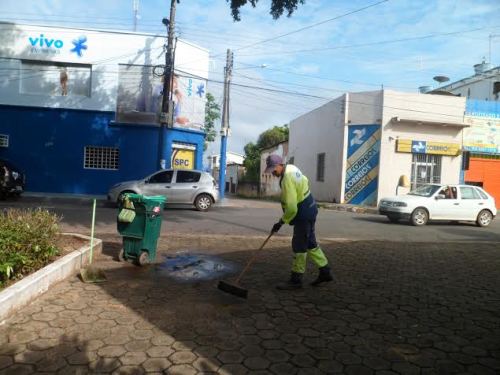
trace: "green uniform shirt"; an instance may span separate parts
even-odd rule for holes
[[[303,201],[309,194],[309,182],[306,176],[294,165],[286,165],[283,177],[280,182],[281,190],[281,203],[283,211],[282,221],[287,224],[290,224],[297,214],[298,210],[298,204]]]

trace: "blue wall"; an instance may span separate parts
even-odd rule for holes
[[[120,124],[112,123],[115,117],[114,112],[106,112],[9,106],[0,106],[0,134],[9,135],[9,148],[0,148],[0,158],[8,159],[26,173],[26,190],[36,192],[87,194],[105,194],[111,186],[117,182],[144,177],[158,169],[158,146],[159,128],[155,126]],[[84,169],[84,146],[98,146],[117,147],[120,151],[119,170],[100,170]],[[171,146],[173,142],[187,143],[196,146],[196,168],[202,169],[204,133],[177,129],[168,129],[164,143],[168,150],[169,158],[171,154]]]

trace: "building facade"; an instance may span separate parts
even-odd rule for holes
[[[498,67],[491,68],[490,64],[483,61],[481,64],[474,65],[474,70],[475,74],[469,77],[464,78],[458,81],[441,86],[435,91],[446,92],[459,96],[465,97],[469,99],[475,99],[485,101],[500,101],[500,66]]]
[[[372,92],[348,93],[292,121],[290,125],[289,157],[309,178],[313,195],[320,201],[365,205],[376,205],[382,197],[396,194],[401,175],[408,176],[413,188],[425,183],[459,183],[462,163],[462,132],[468,125],[464,124],[465,97],[413,94],[382,90]]]
[[[162,133],[160,129],[161,104],[163,97],[164,38],[160,35],[0,23],[3,39],[0,49],[0,69],[4,78],[0,84],[0,158],[10,160],[27,174],[26,191],[83,194],[104,194],[115,182],[141,178],[161,168],[202,168],[203,145],[205,136],[203,130],[205,98],[208,73],[208,51],[184,41],[177,41],[175,56],[176,73],[172,81],[173,127]],[[160,165],[159,158],[166,153],[167,157]]]
[[[281,191],[279,183],[279,179],[275,178],[272,174],[268,173],[264,173],[266,168],[266,159],[269,155],[274,154],[279,155],[285,162],[293,164],[295,160],[289,160],[289,145],[288,141],[286,141],[267,149],[262,150],[260,160],[260,196],[279,196]]]

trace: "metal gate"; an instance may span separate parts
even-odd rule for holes
[[[432,183],[441,183],[441,164],[442,158],[440,155],[418,154],[413,154],[412,159],[411,182],[412,190],[422,185]]]

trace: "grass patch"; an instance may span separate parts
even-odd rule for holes
[[[56,242],[60,233],[59,228],[60,217],[43,209],[29,210],[9,209],[0,214],[0,289],[4,287],[9,283],[15,280],[18,280],[31,273],[43,267],[51,261],[59,252],[56,246]]]

